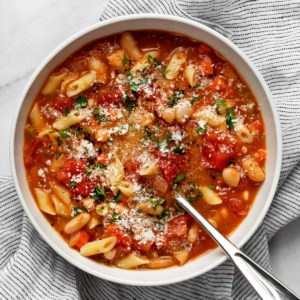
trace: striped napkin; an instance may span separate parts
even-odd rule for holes
[[[229,38],[248,55],[265,78],[273,94],[275,103],[279,112],[283,136],[283,162],[279,188],[263,224],[243,249],[251,257],[264,268],[270,269],[268,249],[268,240],[282,227],[300,215],[300,54],[300,5],[299,1],[280,0],[276,1],[268,0],[253,1],[249,0],[176,0],[167,1],[157,0],[112,0],[108,4],[101,18],[102,21],[119,15],[138,13],[160,13],[176,15],[192,19],[209,26]],[[24,213],[18,199],[12,179],[6,176],[0,180],[0,299],[58,299],[62,300],[95,299],[206,299],[258,299],[255,293],[229,261],[202,276],[174,285],[158,287],[139,287],[119,285],[96,278],[76,268],[57,255],[39,236]]]

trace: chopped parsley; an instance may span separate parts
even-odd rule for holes
[[[226,106],[226,101],[222,99],[217,99],[215,100],[216,110],[217,114],[220,114],[220,110],[221,106]]]
[[[65,128],[67,129],[63,129],[59,131],[58,130],[58,134],[59,134],[61,138],[67,138],[71,137],[70,133],[69,132],[70,128]]]
[[[125,70],[125,74],[129,77],[132,76],[131,72],[129,71],[131,70]]]
[[[112,92],[115,88],[115,86],[111,85],[110,88],[110,89]]]
[[[127,64],[128,60],[128,59],[125,53],[124,54],[122,62],[122,65],[125,66]]]
[[[76,182],[74,181],[70,181],[69,186],[70,187],[76,187]]]
[[[117,195],[114,197],[113,202],[118,203],[123,197],[123,193],[122,195],[121,191],[118,191]]]
[[[191,194],[190,194],[188,198],[187,198],[190,203],[195,202],[193,201],[197,201],[203,196],[201,192],[199,190],[195,195]]]
[[[100,109],[97,107],[95,107],[93,112],[96,117],[99,122],[108,122],[108,118],[106,114],[102,114],[100,113]]]
[[[127,99],[127,98],[123,96],[120,97],[120,98],[123,103],[125,103]]]
[[[75,132],[76,137],[77,136],[81,134],[82,132],[82,128],[77,128]]]
[[[87,175],[90,175],[91,174],[93,170],[91,168],[87,168],[85,171],[86,176]]]
[[[81,95],[82,96],[78,96],[75,101],[75,108],[86,108],[87,106],[87,98]]]
[[[200,96],[197,96],[193,97],[191,101],[190,102],[192,106],[195,102],[200,100],[202,98]]]
[[[167,132],[166,135],[167,142],[170,143],[172,140],[173,139],[172,134]]]
[[[164,64],[156,58],[151,56],[152,55],[147,55],[147,59],[148,63],[154,62],[153,63],[154,67],[157,67]]]
[[[129,84],[131,91],[137,92],[141,89],[140,88],[139,84],[138,84],[134,82],[130,82]]]
[[[213,189],[211,190],[216,189],[216,185],[212,184],[210,184],[209,186],[208,184],[208,188]]]
[[[194,86],[191,88],[196,89],[200,87],[200,84]]]
[[[62,152],[57,152],[56,156],[56,160],[58,160],[62,154]]]
[[[83,209],[79,207],[74,207],[72,210],[71,216],[74,217],[78,215],[83,212]]]
[[[182,155],[186,152],[185,151],[181,146],[176,147],[173,151],[175,153]]]
[[[65,116],[69,115],[70,113],[70,108],[68,106],[65,110]]]
[[[186,179],[186,177],[184,173],[180,173],[172,182],[172,185],[180,183],[182,180]]]
[[[136,108],[136,102],[135,101],[131,101],[131,103],[130,101],[126,108],[127,113],[128,112],[131,112],[134,108],[135,106]]]
[[[184,95],[184,90],[182,89],[179,90],[174,92],[172,96],[169,99],[168,97],[167,103],[169,107],[172,107],[176,105],[179,99],[181,99]]]
[[[116,221],[121,219],[121,217],[115,212],[114,211],[110,219],[110,221],[111,223],[116,222]]]
[[[92,197],[97,201],[99,202],[103,200],[106,196],[104,189],[101,187],[96,187],[93,192],[93,193]]]
[[[107,166],[102,163],[95,163],[93,166],[94,169],[98,169],[102,170],[107,168]]]
[[[203,126],[199,126],[196,131],[199,135],[204,135],[202,134],[206,133],[207,129],[207,126],[205,125]]]
[[[62,138],[58,138],[57,140],[58,146],[61,146],[63,143],[64,142],[60,139]]]
[[[155,210],[158,205],[162,205],[165,201],[166,200],[162,199],[155,200],[151,198],[146,201],[149,202]]]
[[[158,216],[158,219],[161,221],[166,221],[167,217],[167,211],[168,210],[164,209],[161,214],[162,215]]]
[[[156,137],[155,136],[150,130],[148,126],[145,127],[146,136],[147,138],[155,142],[159,142],[159,139]]]
[[[227,113],[226,118],[226,123],[228,127],[228,128],[232,129],[234,128],[235,118],[235,114],[233,108],[227,108],[226,113]]]

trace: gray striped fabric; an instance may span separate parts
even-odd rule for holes
[[[159,0],[114,0],[108,4],[101,19],[107,19],[120,15],[138,13],[162,13],[182,16],[193,19],[209,26],[228,37],[248,55],[262,73],[272,92],[280,115],[284,142],[284,154],[280,185],[270,210],[263,224],[244,248],[244,251],[263,267],[269,269],[268,241],[276,231],[300,214],[300,131],[300,1],[205,0],[194,1],[184,0],[163,1]],[[96,278],[81,271],[71,265],[54,253],[35,231],[21,207],[11,178],[0,178],[0,299],[7,299],[171,299],[259,299],[230,262],[226,262],[209,273],[185,282],[169,286],[157,287],[144,287],[123,286]]]

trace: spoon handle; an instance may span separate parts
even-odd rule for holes
[[[210,235],[220,247],[221,247],[228,257],[232,259],[236,266],[246,278],[256,291],[260,297],[264,300],[297,299],[299,300],[300,298],[282,283],[273,276],[258,265],[235,246],[224,236],[209,223],[181,194],[176,194],[175,197],[178,203],[199,222],[202,226]]]

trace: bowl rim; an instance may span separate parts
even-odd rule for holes
[[[151,20],[165,20],[188,25],[198,28],[204,31],[220,40],[236,52],[249,67],[259,81],[267,97],[271,110],[275,127],[275,134],[277,138],[277,151],[276,164],[272,184],[267,197],[262,211],[252,226],[240,241],[235,245],[240,248],[251,238],[262,222],[268,211],[276,191],[281,169],[282,157],[282,136],[280,126],[280,121],[272,95],[265,81],[259,71],[247,56],[232,42],[227,38],[216,31],[201,23],[184,17],[152,13],[144,13],[142,14],[136,14],[121,16],[109,19],[87,27],[79,31],[68,38],[58,45],[55,49],[50,52],[34,71],[24,88],[17,105],[12,121],[10,141],[10,162],[13,179],[19,199],[25,212],[29,218],[31,223],[41,236],[46,243],[58,254],[71,264],[82,270],[99,278],[122,284],[141,286],[167,285],[184,281],[206,273],[223,263],[226,259],[225,254],[207,267],[197,272],[191,272],[190,274],[180,277],[163,279],[156,283],[152,281],[150,282],[140,281],[137,279],[133,282],[124,278],[120,279],[94,270],[87,267],[66,254],[58,245],[54,243],[44,230],[40,227],[37,221],[33,216],[23,197],[20,185],[18,180],[15,159],[15,140],[16,130],[19,113],[28,92],[30,88],[39,74],[56,55],[66,47],[77,39],[87,34],[92,31],[118,22],[144,19]]]

